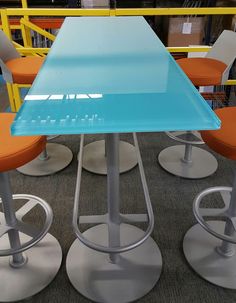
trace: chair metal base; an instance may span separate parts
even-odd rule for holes
[[[83,168],[90,172],[97,174],[106,175],[107,173],[107,159],[105,155],[105,140],[99,140],[101,141],[96,141],[84,146],[83,161]],[[132,144],[128,143],[129,142],[119,141],[120,165],[120,173],[123,173],[129,171],[137,165],[137,158],[135,148]]]
[[[38,244],[28,250],[24,253],[27,257],[27,261],[26,264],[19,268],[14,268],[9,265],[10,257],[0,257],[0,302],[9,302],[22,300],[30,297],[41,291],[43,289],[54,279],[61,265],[62,259],[62,253],[61,248],[57,240],[51,235],[47,234]],[[9,246],[8,236],[4,235],[0,242],[1,248]],[[30,237],[20,233],[20,238],[22,242],[29,241]]]
[[[53,174],[65,168],[71,163],[73,156],[72,152],[69,148],[64,145],[55,143],[47,143],[46,148],[48,156],[48,158],[44,160],[40,159],[40,157],[35,158],[35,159],[28,163],[16,169],[20,172],[20,173],[31,176],[44,176]]]
[[[148,238],[141,246],[127,252],[120,254],[120,258],[116,264],[111,262],[108,254],[98,252],[89,248],[76,239],[69,250],[66,263],[67,273],[71,282],[76,289],[86,297],[96,302],[113,303],[119,303],[130,302],[138,299],[145,295],[154,287],[160,276],[162,268],[162,259],[160,251],[157,245],[152,238]],[[84,236],[91,241],[104,245],[108,244],[108,236],[107,227],[104,223],[91,228],[84,232]],[[125,224],[121,224],[121,244],[124,245],[129,243],[142,236],[144,232],[140,229],[131,225]]]
[[[189,179],[198,179],[207,177],[213,174],[217,170],[218,164],[216,158],[211,154],[203,149],[196,147],[192,146],[192,162],[185,162],[183,161],[185,150],[185,145],[177,145],[166,148],[160,152],[158,156],[158,160],[160,165],[168,172],[174,175]]]
[[[222,240],[219,239],[213,236],[202,228],[198,223],[188,230],[184,238],[183,243],[183,248],[185,256],[188,262],[191,266],[201,277],[214,284],[222,287],[232,289],[236,289],[236,254],[231,257],[225,257],[219,254],[216,250],[217,247],[221,246]],[[207,223],[217,232],[224,233],[225,222],[221,221],[208,221]]]

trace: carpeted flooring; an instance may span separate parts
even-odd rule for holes
[[[231,186],[235,163],[216,155],[219,162],[219,168],[215,174],[205,179],[197,180],[186,180],[171,175],[161,169],[156,160],[156,156],[162,149],[176,143],[163,133],[140,133],[138,137],[149,190],[155,217],[155,228],[152,236],[161,250],[163,258],[163,270],[159,281],[151,292],[136,302],[161,303],[236,303],[236,291],[228,290],[212,285],[202,279],[188,266],[182,251],[182,240],[185,233],[195,222],[192,210],[192,203],[195,195],[206,187],[218,185]],[[73,152],[74,158],[71,164],[64,170],[52,176],[42,177],[31,177],[22,175],[15,170],[10,173],[14,193],[25,193],[37,195],[46,200],[52,206],[54,213],[54,221],[50,231],[60,242],[63,252],[63,262],[58,274],[52,283],[40,293],[27,300],[28,303],[43,303],[48,302],[52,303],[77,302],[83,303],[90,302],[76,291],[70,283],[66,274],[65,265],[66,255],[75,237],[72,230],[72,215],[74,191],[76,178],[78,144],[78,136],[61,136],[52,141],[67,145]],[[81,210],[82,214],[103,214],[106,210],[106,178],[83,171],[82,177]],[[138,169],[135,168],[129,172],[121,175],[121,208],[124,213],[139,213],[145,210],[143,196]],[[102,136],[86,136],[87,143]],[[120,137],[131,142],[131,135],[123,135]]]

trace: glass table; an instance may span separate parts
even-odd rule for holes
[[[143,17],[68,17],[65,21],[59,33],[12,126],[12,135],[32,135],[81,134],[81,139],[73,217],[73,228],[77,236],[68,253],[66,265],[69,278],[74,287],[85,296],[94,301],[120,303],[133,301],[143,296],[153,288],[160,276],[162,267],[162,258],[158,246],[150,236],[154,225],[154,218],[138,144],[136,132],[148,132],[215,129],[220,128],[220,121],[178,66]],[[84,134],[101,134],[106,134],[107,156],[107,214],[88,216],[81,216],[78,211],[83,152]],[[119,133],[133,133],[146,204],[147,214],[120,214],[119,191]],[[81,233],[79,229],[79,224],[94,222],[95,226]],[[145,232],[133,225],[134,222],[149,222]]]

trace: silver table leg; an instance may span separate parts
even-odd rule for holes
[[[89,248],[77,239],[73,243],[68,253],[66,263],[67,273],[72,284],[79,292],[88,298],[96,302],[106,302],[121,303],[130,302],[138,299],[145,295],[154,287],[160,276],[162,267],[162,259],[160,251],[157,245],[150,236],[139,246],[136,245],[134,249],[120,253],[113,252],[107,253],[102,252]],[[107,151],[108,173],[107,177],[108,205],[108,212],[107,216],[102,216],[102,221],[106,217],[106,224],[100,224],[85,231],[82,235],[91,242],[110,249],[115,249],[133,242],[143,237],[144,231],[132,225],[122,223],[122,218],[119,207],[119,152],[118,145],[119,139],[118,134],[107,134]],[[98,222],[98,216],[95,216],[94,221]],[[142,221],[143,216],[136,216]],[[129,220],[131,215],[125,218]]]

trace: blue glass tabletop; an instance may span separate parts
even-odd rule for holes
[[[65,21],[45,61],[12,125],[12,134],[16,135],[100,133],[125,132],[138,132],[184,130],[216,129],[220,127],[220,121],[176,63],[147,23],[143,17],[68,17]]]

